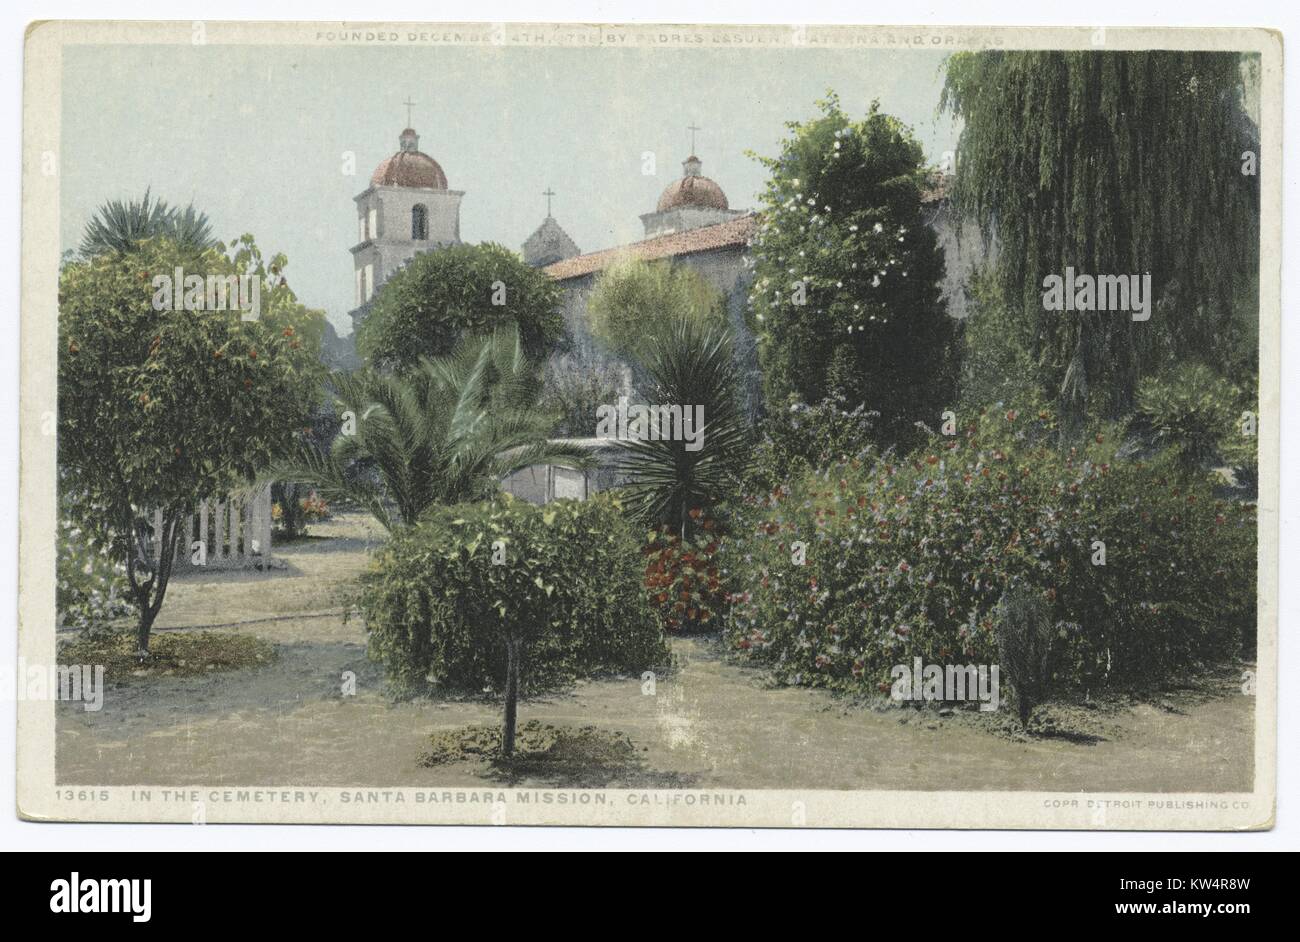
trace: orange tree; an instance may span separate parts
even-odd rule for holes
[[[85,506],[100,508],[95,520],[86,522],[107,537],[126,566],[131,599],[138,611],[138,654],[147,657],[150,629],[163,603],[181,523],[201,499],[223,494],[251,478],[290,442],[319,395],[321,375],[318,359],[322,315],[299,305],[282,278],[283,257],[264,260],[250,236],[244,236],[230,248],[186,249],[166,240],[149,240],[133,251],[108,253],[67,264],[61,272],[59,291],[59,459],[62,486]],[[178,269],[187,277],[246,275],[259,280],[261,302],[258,320],[243,320],[239,310],[186,310],[183,291],[173,291],[170,304],[160,289],[160,278],[174,278]],[[149,515],[162,512],[160,559],[151,551]]]

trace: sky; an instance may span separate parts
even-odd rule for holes
[[[943,52],[830,49],[533,48],[517,46],[84,46],[65,49],[62,118],[61,236],[64,250],[76,247],[95,209],[109,199],[139,198],[146,189],[175,205],[194,204],[209,215],[219,240],[252,232],[264,253],[285,252],[288,282],[305,305],[324,310],[341,334],[349,332],[354,285],[350,248],[357,238],[354,196],[366,189],[375,166],[396,151],[410,100],[421,149],[440,163],[452,189],[463,190],[460,237],[467,242],[495,241],[517,250],[546,215],[545,189],[554,189],[553,215],[585,253],[636,240],[644,235],[639,215],[653,210],[662,189],[681,175],[694,123],[702,173],[720,183],[733,209],[755,208],[764,183],[764,169],[745,153],[777,154],[787,121],[815,116],[817,100],[832,88],[852,117],[861,117],[873,99],[912,128],[932,163],[956,144],[956,125],[938,110]],[[654,153],[655,174],[643,173],[645,152]]]

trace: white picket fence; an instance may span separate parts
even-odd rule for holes
[[[201,502],[196,513],[187,518],[180,530],[174,566],[193,569],[208,568],[264,568],[271,563],[272,502],[270,484],[258,492],[233,496],[223,501],[205,500]],[[156,510],[153,521],[154,542],[153,551],[156,560],[161,558],[162,512]],[[203,542],[202,553],[197,552],[196,544]],[[194,563],[196,557],[204,561],[199,564]]]

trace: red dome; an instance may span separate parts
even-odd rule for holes
[[[686,173],[682,178],[671,183],[663,192],[657,204],[657,212],[663,212],[683,206],[693,206],[725,210],[729,208],[728,201],[720,186],[710,179],[699,174],[700,161],[696,156],[692,156],[683,162]]]
[[[419,151],[411,150],[402,150],[380,163],[372,175],[370,184],[375,185],[436,189],[441,190],[448,190],[448,181],[441,167],[434,159]]]

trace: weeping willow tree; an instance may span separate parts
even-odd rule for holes
[[[1086,408],[1114,416],[1129,411],[1138,381],[1171,360],[1204,359],[1226,373],[1258,369],[1254,344],[1258,279],[1258,130],[1244,110],[1254,56],[1212,52],[994,52],[959,53],[949,58],[941,106],[964,122],[958,143],[953,200],[958,215],[976,221],[986,239],[997,246],[995,279],[1008,311],[1032,322],[1033,330],[1016,330],[1008,341],[1027,344],[1037,383],[1050,395],[1059,396],[1065,415],[1078,417]],[[1139,322],[1120,312],[1063,312],[1043,310],[1043,280],[1070,267],[1083,274],[1151,274],[1151,318]]]

